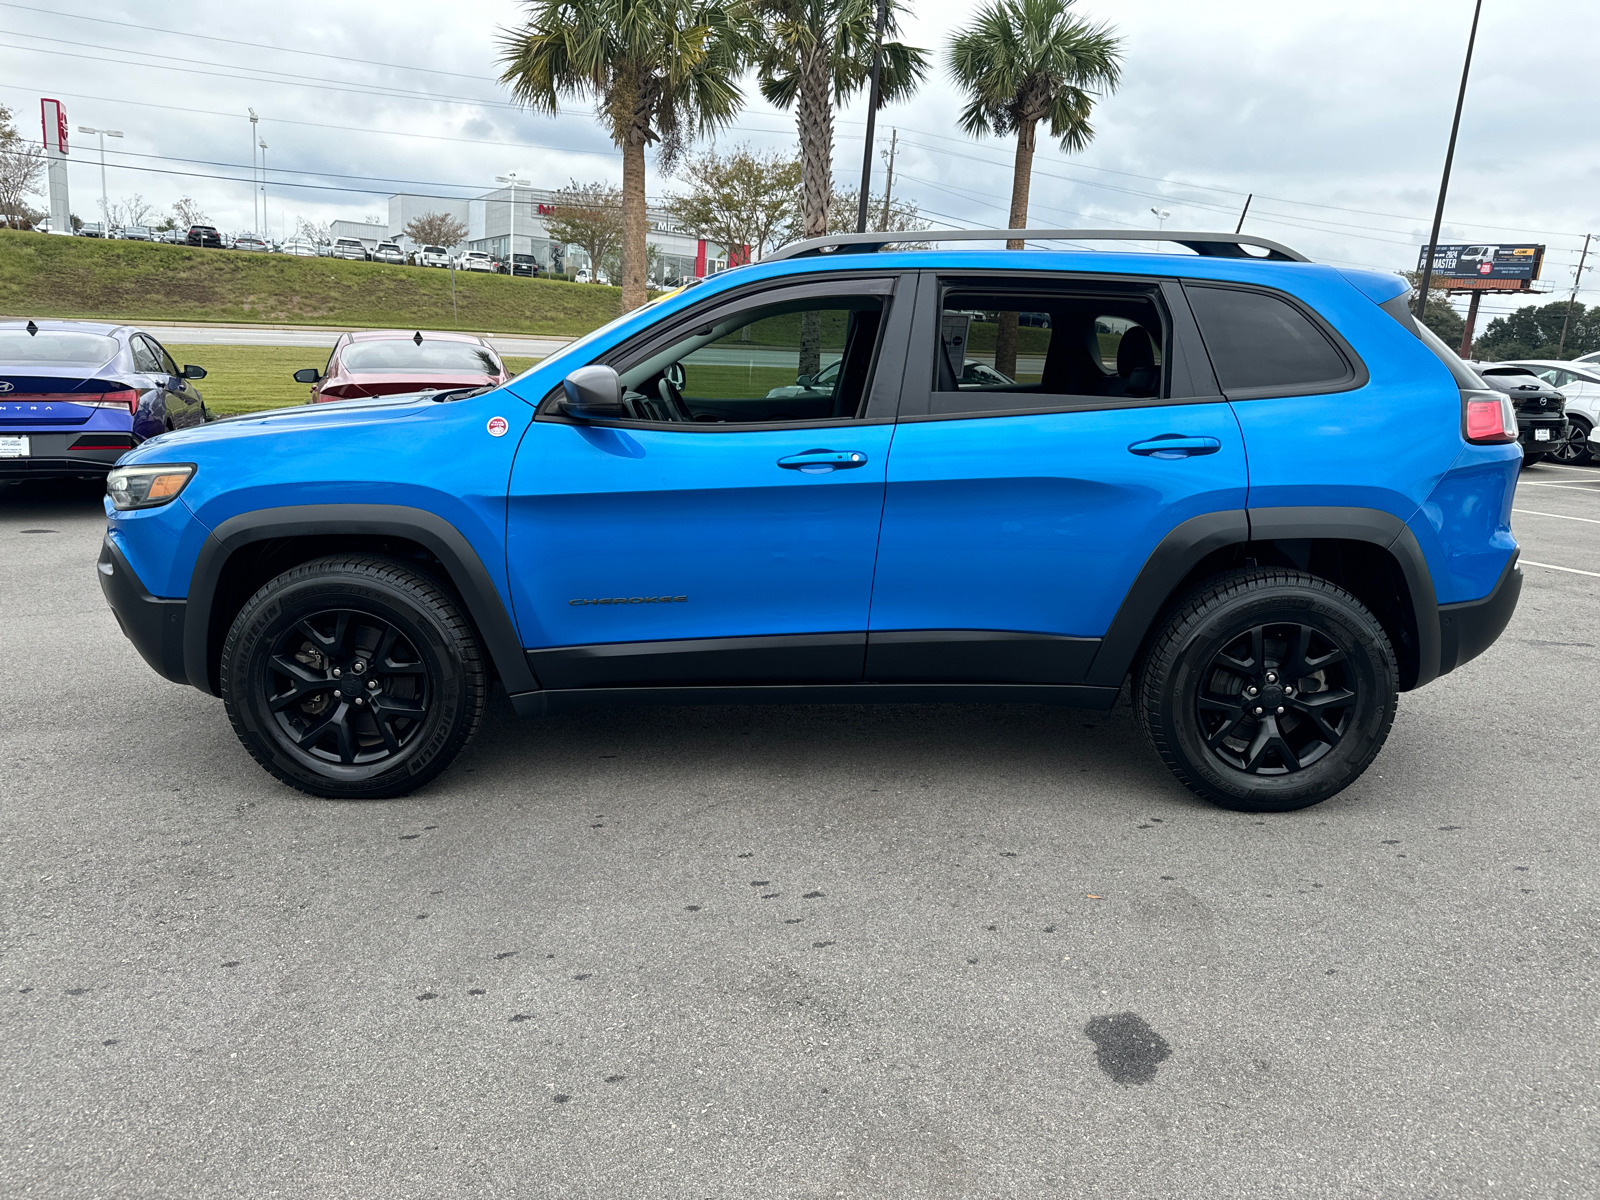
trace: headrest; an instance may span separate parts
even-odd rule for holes
[[[1137,371],[1154,369],[1155,363],[1153,342],[1147,330],[1141,326],[1133,326],[1122,335],[1117,352],[1117,366],[1118,374],[1126,377]]]

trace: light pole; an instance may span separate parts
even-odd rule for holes
[[[515,208],[517,200],[516,188],[530,186],[528,181],[520,178],[514,171],[506,175],[496,177],[496,181],[510,185],[510,230],[508,240],[508,274],[515,279]]]
[[[259,218],[257,212],[257,196],[256,192],[257,176],[257,131],[258,117],[253,108],[247,108],[252,129],[251,133],[252,149],[252,219],[253,227],[259,224]]]
[[[1476,0],[1463,68],[1438,197],[1436,211],[1423,263],[1422,276],[1415,312],[1419,320],[1424,316],[1437,248],[1459,127],[1470,70],[1481,8],[1482,0]]]
[[[881,71],[884,33],[887,19],[888,0],[877,0],[876,27],[873,55],[871,62],[869,97],[856,232],[861,233],[866,231],[877,110],[881,101]]]
[[[1158,218],[1158,232],[1164,230],[1164,221],[1172,215],[1169,210],[1160,209],[1152,206],[1149,211]],[[1154,248],[1159,251],[1160,243],[1158,242]]]
[[[109,237],[110,227],[109,207],[107,190],[104,140],[107,136],[120,139],[124,136],[121,131],[83,126],[79,126],[78,131],[85,134],[98,135],[99,143],[102,189],[102,237]]]
[[[259,144],[261,155],[261,218],[263,229],[258,231],[263,238],[270,228],[270,221],[267,208],[267,177],[266,154],[268,147],[263,139]]]

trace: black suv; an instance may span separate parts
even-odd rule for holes
[[[186,243],[191,246],[218,248],[223,248],[223,241],[218,231],[215,227],[207,225],[193,225],[187,230]]]
[[[1519,366],[1498,366],[1486,367],[1472,364],[1474,371],[1492,388],[1509,396],[1514,407],[1525,464],[1541,461],[1565,441],[1568,435],[1564,395],[1528,368]]]

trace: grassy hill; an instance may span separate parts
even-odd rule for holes
[[[363,327],[424,327],[508,333],[582,335],[615,317],[620,309],[620,290],[604,286],[461,272],[455,274],[458,317],[452,312],[450,272],[435,269],[85,238],[53,237],[31,232],[0,230],[0,315],[144,321],[156,320],[328,325]]]

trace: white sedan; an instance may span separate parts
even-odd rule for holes
[[[1600,447],[1600,439],[1595,438],[1594,431],[1600,424],[1600,361],[1518,360],[1504,364],[1524,367],[1557,389],[1566,399],[1565,409],[1569,425],[1569,438],[1550,455],[1553,460],[1560,463],[1579,464],[1592,461]]]

